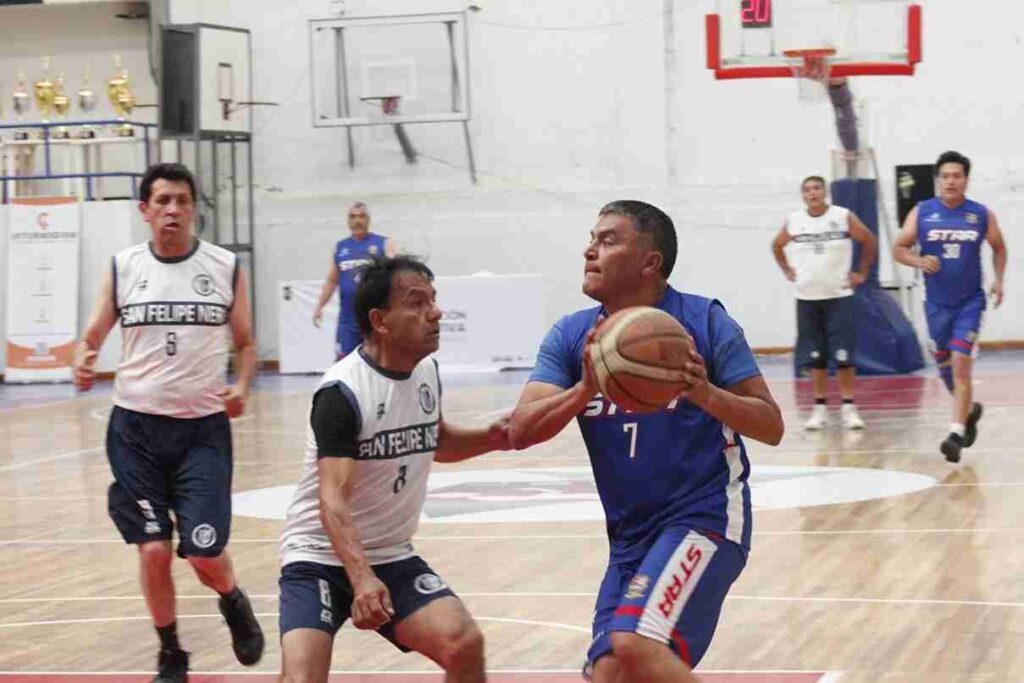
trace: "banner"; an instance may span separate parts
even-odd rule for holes
[[[80,218],[80,205],[76,197],[13,198],[9,210],[8,269],[6,323],[6,357],[5,382],[69,381],[71,377],[74,348],[77,339]]]
[[[533,274],[513,275],[495,275],[482,273],[469,276],[438,276],[434,282],[439,305],[442,309],[440,350],[435,354],[443,372],[494,370],[533,367],[536,353],[544,334],[544,302],[541,276]],[[334,361],[334,344],[337,315],[337,293],[325,309],[322,328],[317,329],[312,322],[312,315],[323,283],[322,279],[279,282],[279,353],[281,373],[317,373],[325,371]]]

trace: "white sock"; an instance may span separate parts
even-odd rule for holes
[[[962,423],[951,423],[950,428],[950,432],[959,436],[962,437],[965,435],[965,425]]]

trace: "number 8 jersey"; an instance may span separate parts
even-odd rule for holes
[[[929,199],[918,204],[917,228],[921,256],[930,255],[938,258],[941,266],[938,273],[925,276],[926,298],[929,303],[947,306],[957,306],[982,291],[981,247],[986,238],[988,223],[988,210],[983,204],[967,199],[956,208],[948,208],[938,199]]]
[[[148,241],[121,251],[113,257],[113,299],[122,329],[122,359],[117,369],[113,401],[119,407],[143,413],[180,418],[197,418],[224,411],[223,399],[218,395],[225,385],[230,342],[228,323],[238,274],[238,260],[233,252],[197,239],[191,251],[182,257],[163,258],[154,254]]]

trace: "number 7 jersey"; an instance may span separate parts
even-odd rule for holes
[[[154,254],[148,241],[121,251],[113,257],[113,299],[122,329],[122,357],[116,373],[113,403],[123,408],[143,413],[180,418],[197,418],[224,411],[224,403],[219,393],[225,385],[230,342],[228,323],[238,274],[238,260],[233,252],[197,239],[192,250],[182,257],[162,258]]]
[[[948,208],[938,199],[929,199],[918,204],[917,233],[921,256],[930,255],[939,259],[940,269],[938,273],[925,276],[927,302],[944,306],[957,306],[982,291],[981,249],[987,235],[988,211],[984,205],[967,199],[956,208]]]

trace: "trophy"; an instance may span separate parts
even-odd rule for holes
[[[13,94],[13,106],[16,116],[16,121],[20,123],[22,119],[22,115],[27,112],[30,106],[30,98],[27,91],[25,71],[19,70],[17,74],[17,80]],[[28,140],[28,132],[23,130],[17,130],[14,135],[16,140]]]
[[[96,96],[90,85],[90,71],[87,67],[83,72],[82,86],[77,93],[79,107],[84,112],[88,113],[94,110],[96,105]],[[90,126],[83,126],[81,132],[81,138],[86,139],[90,139],[95,137],[95,132]]]
[[[54,82],[50,80],[49,73],[50,59],[47,57],[43,59],[43,74],[41,78],[34,82],[34,88],[35,100],[41,114],[43,123],[49,123],[49,117],[54,108],[54,98],[56,94],[56,90]],[[44,136],[47,134],[44,128]]]
[[[131,113],[135,103],[134,97],[130,90],[127,70],[122,65],[120,54],[114,56],[115,73],[109,80],[107,86],[108,97],[115,111],[118,115],[118,120],[122,122],[114,131],[120,137],[130,137],[134,135],[134,131],[131,125],[125,122],[127,115]]]
[[[64,121],[69,111],[70,100],[64,91],[65,81],[64,74],[60,73],[55,84],[55,93],[53,99],[53,105],[59,121]],[[65,139],[69,138],[69,132],[66,126],[60,125],[54,132],[53,137],[56,139]]]

